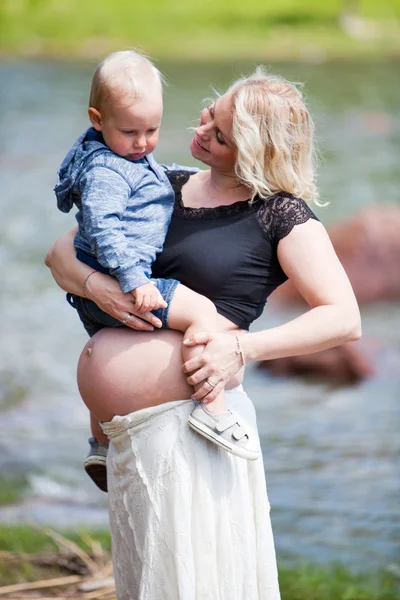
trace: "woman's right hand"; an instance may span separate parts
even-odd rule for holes
[[[131,293],[125,294],[121,291],[118,281],[112,277],[96,271],[91,273],[91,269],[85,264],[77,260],[74,245],[74,238],[77,227],[63,235],[55,242],[46,255],[45,263],[49,267],[56,282],[63,290],[82,297],[82,285],[85,289],[84,292],[88,298],[92,300],[104,311],[131,328],[138,330],[152,331],[155,327],[160,328],[163,324],[152,313],[148,312],[139,315],[134,308],[134,299]]]
[[[95,271],[92,275],[87,278],[85,285],[86,296],[98,305],[102,310],[132,329],[144,331],[152,331],[154,327],[159,328],[163,327],[161,321],[150,312],[142,313],[138,316],[138,312],[135,308],[135,300],[131,293],[123,293],[120,288],[118,281],[110,276]]]

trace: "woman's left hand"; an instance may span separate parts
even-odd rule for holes
[[[182,368],[185,373],[192,373],[186,380],[191,385],[204,384],[191,396],[195,400],[201,400],[203,403],[212,402],[223,389],[230,378],[238,372],[243,365],[240,355],[236,353],[237,344],[235,336],[227,334],[218,333],[214,334],[204,332],[195,334],[183,342],[187,346],[206,345],[203,353],[185,362]]]

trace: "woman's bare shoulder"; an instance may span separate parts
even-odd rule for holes
[[[191,187],[189,186],[195,187],[202,186],[209,178],[210,171],[208,170],[199,170],[199,171],[191,175],[186,184],[185,183],[186,187]]]

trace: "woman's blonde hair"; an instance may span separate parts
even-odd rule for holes
[[[89,101],[89,107],[93,107],[100,111],[106,109],[109,103],[114,103],[119,100],[125,104],[133,104],[139,101],[141,96],[141,90],[148,80],[146,76],[150,75],[155,77],[160,83],[161,88],[163,83],[163,78],[161,74],[148,58],[139,52],[132,50],[112,52],[97,66],[92,79]]]
[[[304,102],[301,92],[294,84],[278,76],[268,74],[262,67],[258,67],[252,75],[238,80],[229,88],[228,93],[232,93],[233,101],[233,115],[232,138],[237,147],[236,174],[239,180],[253,191],[253,199],[257,196],[268,198],[280,192],[286,192],[318,204],[318,195],[315,184],[315,156],[313,139],[314,127],[313,122]]]

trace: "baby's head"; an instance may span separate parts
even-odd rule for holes
[[[134,51],[119,51],[109,55],[98,66],[93,76],[90,95],[88,114],[93,127],[102,134],[106,145],[116,154],[132,161],[137,160],[151,153],[157,144],[163,109],[162,90],[162,78],[160,73],[147,58]]]

